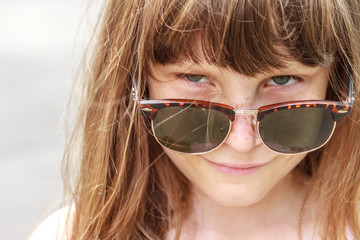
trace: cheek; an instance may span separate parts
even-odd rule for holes
[[[272,165],[273,170],[277,172],[280,175],[285,175],[289,173],[304,159],[307,154],[308,153],[301,153],[303,154],[285,155],[278,155],[273,162],[273,167]]]
[[[149,95],[150,99],[156,99],[160,98],[162,91],[163,92],[161,84],[156,83],[154,80],[147,80],[147,88],[149,92]]]
[[[174,82],[170,81],[167,83],[162,82],[158,82],[152,79],[148,79],[147,82],[147,88],[149,92],[149,95],[150,99],[175,99],[184,98],[184,94],[183,92]]]
[[[175,91],[171,88],[168,88],[163,84],[156,83],[152,81],[148,81],[148,85],[149,97],[151,99],[161,99],[172,98],[176,98],[174,97],[165,97],[168,96],[172,96],[174,95],[173,91]],[[149,83],[150,82],[152,83]]]
[[[320,100],[318,99],[324,99],[326,98],[327,86],[327,81],[325,82],[318,82],[320,83],[316,86],[312,88],[310,88],[309,92],[304,94],[307,94],[311,96],[312,97],[308,99]]]
[[[312,99],[316,100],[325,99],[328,86],[328,76],[326,75],[322,75],[319,79],[318,81],[314,81],[307,89],[308,90],[304,92],[304,96],[305,95],[309,96],[308,99]]]
[[[205,164],[202,158],[198,156],[183,154],[164,149],[164,150],[176,166],[189,180],[194,187],[194,193],[220,205],[225,206],[247,206],[260,201],[268,196],[275,195],[284,189],[288,187],[289,181],[289,173],[299,164],[306,154],[296,155],[280,155],[276,157],[265,167],[256,173],[244,176],[231,176],[218,172]]]
[[[167,154],[170,159],[174,164],[190,181],[192,180],[194,175],[199,171],[200,163],[198,158],[197,160],[197,156],[194,156],[173,151],[170,150],[163,147],[164,152]]]

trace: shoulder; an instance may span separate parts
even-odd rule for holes
[[[74,209],[70,205],[58,210],[45,219],[36,229],[32,234],[28,240],[48,240],[67,239],[68,234],[70,233],[71,221]]]

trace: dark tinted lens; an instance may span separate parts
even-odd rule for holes
[[[317,148],[323,145],[328,139],[331,136],[335,123],[329,110],[322,108],[294,108],[290,109],[285,109],[267,114],[259,123],[259,133],[265,144],[270,148],[278,152],[285,153],[297,153],[309,151]]]
[[[189,153],[197,153],[206,152],[220,145],[227,136],[230,126],[230,122],[227,116],[221,112],[216,110],[205,108],[196,107],[192,105],[190,106],[185,106],[167,107],[158,111],[153,121],[153,128],[155,136],[162,145],[173,150]]]

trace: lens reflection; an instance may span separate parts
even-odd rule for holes
[[[221,144],[228,134],[230,123],[228,117],[221,112],[210,108],[202,108],[192,105],[188,106],[177,106],[164,108],[158,111],[153,121],[153,127],[154,133],[160,143],[164,146],[173,150],[188,153],[194,153],[207,152]]]

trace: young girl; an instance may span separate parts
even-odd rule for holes
[[[329,1],[300,0],[274,1],[242,0],[138,0],[130,1],[108,0],[102,11],[91,57],[82,80],[82,96],[78,111],[78,117],[65,154],[68,180],[72,169],[78,171],[69,206],[56,213],[41,226],[35,235],[42,239],[49,239],[45,232],[69,239],[266,239],[360,239],[360,133],[358,104],[360,73],[360,1],[333,0]]]

